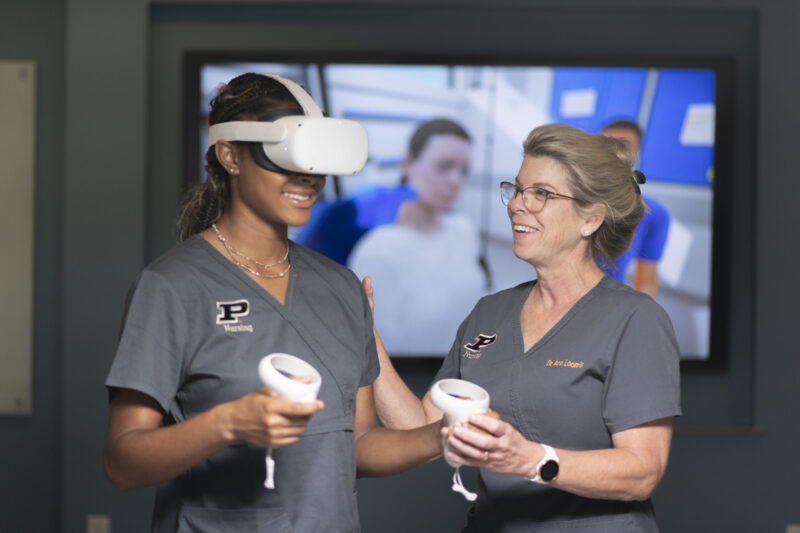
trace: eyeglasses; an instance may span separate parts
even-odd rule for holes
[[[519,194],[521,194],[523,202],[527,210],[531,212],[537,212],[543,209],[548,199],[552,198],[563,199],[576,200],[575,198],[548,190],[543,188],[534,186],[525,188],[521,188],[514,184],[503,180],[500,185],[500,189],[501,199],[504,205],[508,205],[509,202]]]

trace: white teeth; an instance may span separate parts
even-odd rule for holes
[[[309,200],[311,196],[309,195],[301,195],[292,193],[288,193],[284,192],[283,195],[296,200],[301,201],[305,201]]]
[[[514,231],[527,232],[532,232],[536,231],[535,229],[528,226],[518,225],[520,224],[515,224],[511,227]]]

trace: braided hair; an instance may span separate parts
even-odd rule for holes
[[[238,120],[253,120],[279,107],[299,105],[291,94],[280,82],[268,76],[252,73],[246,73],[235,78],[219,88],[215,96],[210,103],[209,125]],[[231,187],[229,174],[216,157],[215,146],[210,146],[205,155],[206,163],[205,168],[207,176],[206,180],[192,188],[189,192],[177,224],[179,242],[189,237],[204,230],[220,219],[230,203]]]

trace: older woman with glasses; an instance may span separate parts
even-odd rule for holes
[[[646,532],[658,530],[650,498],[666,469],[675,416],[680,415],[679,352],[670,321],[664,310],[649,297],[607,276],[598,266],[611,262],[626,250],[645,208],[638,187],[645,177],[632,169],[633,156],[622,142],[561,125],[547,125],[532,130],[524,144],[524,159],[514,182],[501,183],[501,198],[507,206],[515,255],[535,268],[537,279],[483,298],[461,324],[452,347],[435,379],[459,378],[475,382],[490,392],[492,408],[502,419],[473,414],[469,424],[446,433],[450,461],[480,468],[477,499],[463,531],[543,531]],[[417,426],[441,416],[427,394],[420,403],[403,385],[383,353],[383,370],[375,387],[381,416],[388,425]]]

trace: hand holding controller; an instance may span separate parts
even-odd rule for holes
[[[321,377],[318,371],[312,366],[298,357],[283,353],[272,353],[262,358],[258,366],[258,373],[261,380],[264,385],[277,393],[279,397],[290,401],[306,403],[316,400],[321,384]],[[272,457],[272,447],[267,449],[266,462],[266,471],[265,488],[274,489],[274,461]]]
[[[467,423],[470,415],[475,414],[486,413],[489,409],[490,398],[488,392],[481,387],[468,381],[457,379],[443,379],[433,384],[430,391],[430,397],[433,404],[447,415],[449,428],[458,422]],[[452,462],[447,458],[448,446],[445,441],[444,450],[444,457],[447,463],[455,469],[452,490],[460,493],[469,501],[474,501],[478,495],[467,490],[462,483],[459,471],[460,465]]]

